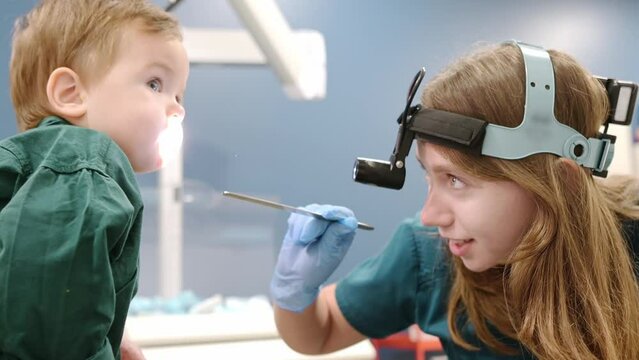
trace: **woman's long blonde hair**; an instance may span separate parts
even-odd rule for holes
[[[474,273],[466,269],[458,258],[453,261],[454,278],[448,310],[449,325],[454,341],[467,349],[475,348],[461,335],[466,319],[472,323],[480,340],[495,350],[505,353],[517,352],[497,338],[491,327],[519,342],[540,359],[620,359],[639,359],[639,291],[627,242],[620,232],[620,219],[639,219],[637,183],[633,180],[617,180],[612,184],[595,180],[588,169],[580,168],[576,171],[555,155],[539,154],[515,161],[483,157],[447,150],[446,156],[462,170],[482,179],[514,181],[533,194],[537,207],[536,216],[507,264],[481,273]],[[426,107],[449,111],[486,120],[491,123],[512,127],[517,126],[523,117],[525,97],[525,73],[522,55],[514,44],[504,44],[480,50],[459,60],[430,82],[423,94],[422,104]],[[603,86],[571,57],[558,51],[549,51],[555,71],[556,95],[554,112],[557,119],[588,137],[595,137],[608,112],[608,100]]]

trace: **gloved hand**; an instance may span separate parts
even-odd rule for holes
[[[357,221],[350,209],[338,206],[313,204],[304,208],[321,214],[332,221],[317,219],[306,215],[291,214],[288,220],[288,229],[281,248],[276,266],[270,286],[273,299],[278,306],[284,309],[296,312],[301,312],[307,307],[314,302],[319,292],[319,288],[333,272],[342,260],[353,240],[357,226]]]

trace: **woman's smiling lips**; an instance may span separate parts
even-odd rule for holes
[[[455,239],[447,238],[448,242],[449,248],[452,254],[456,256],[461,257],[465,255],[474,241],[474,239]]]

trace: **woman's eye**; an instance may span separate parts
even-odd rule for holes
[[[159,79],[154,79],[148,82],[148,86],[154,91],[156,92],[160,92],[162,87],[161,83]]]
[[[449,180],[452,187],[458,189],[463,188],[465,185],[460,179],[455,176],[451,175],[449,175]]]

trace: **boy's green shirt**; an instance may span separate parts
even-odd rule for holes
[[[140,236],[143,205],[134,173],[126,156],[112,140],[99,132],[74,126],[57,117],[48,117],[36,128],[0,141],[0,359],[119,359],[119,349],[129,304],[137,289]]]

